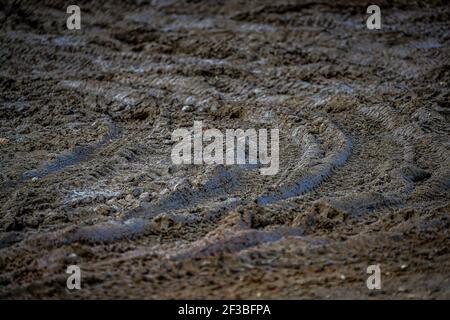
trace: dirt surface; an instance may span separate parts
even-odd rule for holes
[[[277,1],[107,1],[76,1],[81,8],[81,30],[67,30],[65,1],[13,1],[0,7],[0,298],[268,298],[272,299],[327,298],[413,299],[450,298],[450,144],[449,71],[450,7],[447,1],[407,2],[377,1],[382,13],[382,30],[367,30],[367,4],[360,1],[297,2]],[[194,120],[202,120],[207,128],[278,128],[280,132],[280,172],[275,176],[262,176],[256,168],[247,166],[173,165],[171,133],[178,128],[192,128]],[[82,290],[66,290],[66,267],[75,264],[82,269]],[[382,290],[367,290],[367,266],[379,263],[382,275]]]

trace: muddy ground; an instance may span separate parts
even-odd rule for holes
[[[360,1],[187,1],[76,1],[81,8],[81,30],[67,30],[65,1],[9,1],[0,5],[0,298],[261,298],[280,299],[317,298],[410,299],[450,299],[450,211],[449,6],[447,1],[406,2],[377,1],[382,13],[382,30],[367,30],[367,4]],[[275,176],[264,176],[253,166],[172,165],[172,130],[192,127],[194,120],[202,120],[207,128],[278,128],[280,132],[280,172]],[[66,290],[66,267],[75,264],[82,269],[82,290]],[[367,266],[380,264],[382,290],[367,290]]]

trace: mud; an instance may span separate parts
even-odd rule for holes
[[[109,1],[103,4],[93,1],[80,1],[82,30],[66,30],[66,2],[44,1],[33,4],[23,1],[6,2],[0,10],[0,298],[136,298],[151,299],[180,298],[295,299],[299,298],[450,299],[450,212],[449,5],[444,1],[413,2],[381,1],[382,30],[368,30],[365,25],[367,4],[359,1],[280,1],[186,1]],[[274,176],[262,176],[257,165],[172,165],[172,130],[192,127],[194,120],[202,120],[206,128],[278,128],[280,132],[280,171]],[[66,288],[66,266],[76,264],[82,269],[82,290],[70,291]],[[379,263],[382,273],[382,290],[368,290],[366,267]]]

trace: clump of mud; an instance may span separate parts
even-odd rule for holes
[[[0,297],[5,298],[396,298],[450,298],[450,227],[449,22],[450,7],[444,0],[412,4],[403,1],[381,2],[382,29],[368,30],[365,23],[367,5],[356,1],[320,2],[288,1],[216,2],[112,1],[102,5],[95,1],[80,1],[82,30],[66,30],[66,3],[54,0],[33,4],[23,1],[8,2],[0,11]],[[172,131],[192,127],[194,120],[202,120],[207,128],[278,128],[280,132],[280,169],[277,175],[264,176],[253,166],[172,165]],[[82,291],[66,290],[66,267],[75,264],[82,269]],[[379,263],[382,273],[382,290],[367,290],[367,266]]]

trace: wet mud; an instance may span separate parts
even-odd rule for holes
[[[367,30],[367,4],[359,1],[148,1],[80,1],[82,30],[66,30],[66,2],[49,0],[32,4],[26,1],[7,1],[0,11],[0,298],[26,298],[255,299],[326,299],[345,298],[368,299],[450,299],[450,115],[449,102],[450,58],[449,5],[444,1],[381,1],[382,29]],[[280,129],[280,167],[277,175],[261,175],[259,165],[173,165],[171,132],[202,120],[206,129]],[[75,264],[82,269],[82,290],[71,291],[66,288],[66,267]],[[382,290],[369,290],[366,285],[368,265],[381,265]]]

